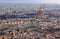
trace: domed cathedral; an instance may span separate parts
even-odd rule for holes
[[[44,12],[43,6],[40,6],[39,10],[38,11],[38,18],[45,19],[46,17],[45,13]]]

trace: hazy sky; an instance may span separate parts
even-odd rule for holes
[[[60,4],[60,0],[0,0],[0,3],[40,3],[38,4],[43,3],[48,3],[46,4],[51,3]]]

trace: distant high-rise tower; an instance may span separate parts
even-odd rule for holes
[[[39,17],[43,19],[47,17],[46,16],[44,13],[44,10],[42,6],[40,6],[38,13],[39,13]]]

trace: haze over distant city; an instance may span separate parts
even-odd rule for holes
[[[42,3],[49,4],[47,3],[52,4],[60,4],[60,0],[0,0],[0,3],[30,3],[37,4],[35,3],[39,4]]]

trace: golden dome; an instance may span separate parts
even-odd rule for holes
[[[39,12],[43,12],[43,7],[41,6],[40,5]]]

